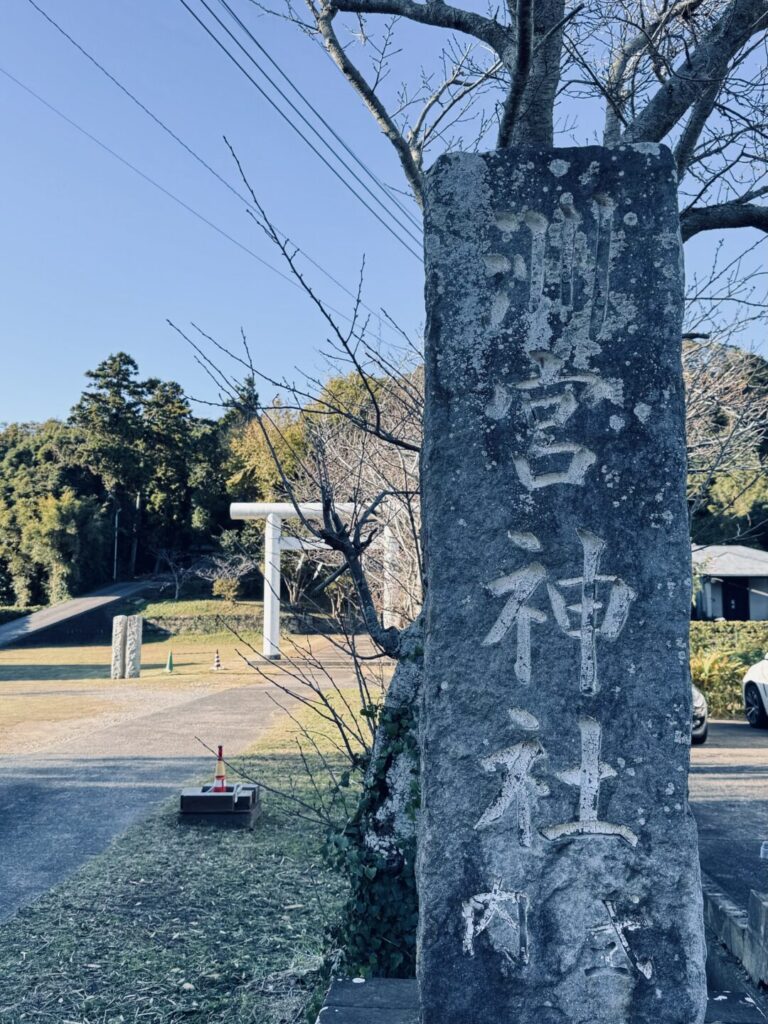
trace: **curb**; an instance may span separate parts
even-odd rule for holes
[[[333,979],[323,1007],[316,1020],[316,1024],[419,1024],[418,994],[415,979]],[[740,990],[745,986],[731,975],[735,968],[731,965],[722,964],[723,971],[718,980],[718,987],[710,988],[706,1016],[706,1024],[765,1024],[766,1017],[750,994]],[[719,988],[722,983],[727,983],[728,988]]]
[[[712,879],[702,873],[702,889],[704,900],[704,918],[707,926],[727,949],[742,965],[753,982],[758,985],[768,983],[768,894],[750,891],[748,909],[744,911],[725,895]]]

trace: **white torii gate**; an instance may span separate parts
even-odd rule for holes
[[[294,537],[282,537],[282,520],[288,518],[298,518],[297,506],[292,503],[231,503],[230,508],[230,519],[241,520],[262,518],[266,520],[265,537],[264,572],[263,649],[263,657],[277,661],[280,657],[280,588],[281,584],[280,557],[282,550],[319,550],[329,548],[323,542]],[[301,515],[307,518],[322,518],[323,507],[321,502],[303,502],[298,504]],[[332,507],[339,515],[352,514],[355,507],[353,503],[337,503]]]

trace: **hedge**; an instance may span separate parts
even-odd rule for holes
[[[14,620],[39,610],[43,606],[2,606],[0,609],[0,625]]]
[[[703,692],[708,702],[710,716],[714,718],[743,718],[744,713],[741,686],[743,677],[748,667],[760,660],[768,650],[768,621],[729,622],[715,622],[697,621],[691,623],[690,635],[692,680]]]
[[[226,612],[217,615],[209,614],[175,616],[171,615],[165,616],[151,615],[144,618],[145,627],[149,633],[156,633],[164,635],[179,635],[190,634],[205,635],[218,634],[232,629],[238,634],[255,632],[262,633],[262,615],[245,615],[233,614]],[[281,614],[281,630],[288,633],[299,634],[319,634],[338,632],[338,625],[330,617],[318,614],[297,614],[287,612]]]
[[[741,651],[754,651],[756,661],[768,651],[768,621],[750,621],[746,622],[730,621],[717,622],[701,621],[693,621],[690,628],[691,653],[702,653],[715,650],[732,652]]]

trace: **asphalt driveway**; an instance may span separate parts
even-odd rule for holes
[[[0,626],[0,647],[5,647],[24,639],[28,639],[34,635],[61,623],[115,603],[128,597],[137,595],[147,589],[149,583],[145,580],[114,584],[80,597],[61,602]]]
[[[768,891],[768,860],[760,860],[761,843],[768,840],[768,730],[754,730],[745,722],[712,722],[707,743],[692,750],[692,764],[689,782],[691,803],[699,829],[700,858],[703,869],[736,904],[746,909],[749,890]]]
[[[213,770],[214,762],[195,739],[196,734],[212,745],[223,742],[226,754],[233,755],[248,747],[264,733],[279,710],[270,698],[271,686],[241,686],[200,697],[191,694],[185,702],[98,730],[43,754],[0,756],[0,921],[11,916],[17,909],[75,871],[88,857],[105,849],[109,842],[160,801],[177,792],[185,781],[203,778]]]

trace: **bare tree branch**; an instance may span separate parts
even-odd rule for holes
[[[675,126],[685,113],[698,99],[703,89],[724,77],[730,61],[754,34],[768,27],[768,3],[764,0],[732,0],[706,36],[701,39],[692,54],[687,54],[683,61],[628,127],[624,137],[627,142],[661,141]]]
[[[418,3],[413,0],[332,0],[335,10],[362,15],[384,14],[404,17],[418,23],[452,31],[458,31],[472,36],[484,42],[495,51],[504,62],[514,60],[514,36],[511,30],[494,19],[450,5],[440,0],[430,0],[426,3]]]
[[[692,108],[687,123],[675,148],[674,153],[679,179],[683,176],[693,159],[696,146],[707,121],[714,108],[723,83],[722,79],[713,81],[703,92]]]
[[[333,27],[333,22],[339,8],[329,4],[318,8],[310,1],[310,7],[315,14],[317,24],[328,52],[342,73],[362,99],[383,132],[395,148],[407,180],[419,205],[423,205],[422,179],[420,170],[407,143],[372,87],[367,82],[362,74],[349,58],[340,44]]]
[[[684,210],[680,218],[682,237],[684,241],[703,231],[751,227],[768,233],[768,206],[735,201],[733,202],[704,207],[695,207]]]
[[[560,77],[564,27],[568,19],[565,14],[565,0],[537,0],[531,2],[532,18],[533,46],[529,61],[518,48],[523,61],[522,68],[516,64],[506,106],[517,106],[513,124],[506,115],[502,123],[511,144],[552,146],[554,131],[554,108]],[[529,17],[527,0],[517,8],[524,17]],[[518,40],[523,32],[522,20],[518,29]],[[520,91],[520,100],[509,98]],[[499,147],[504,145],[500,131]]]
[[[533,55],[534,33],[534,0],[517,0],[516,20],[517,24],[517,40],[515,61],[509,89],[504,103],[498,138],[499,147],[504,148],[510,145],[519,115],[524,93],[528,82]]]

